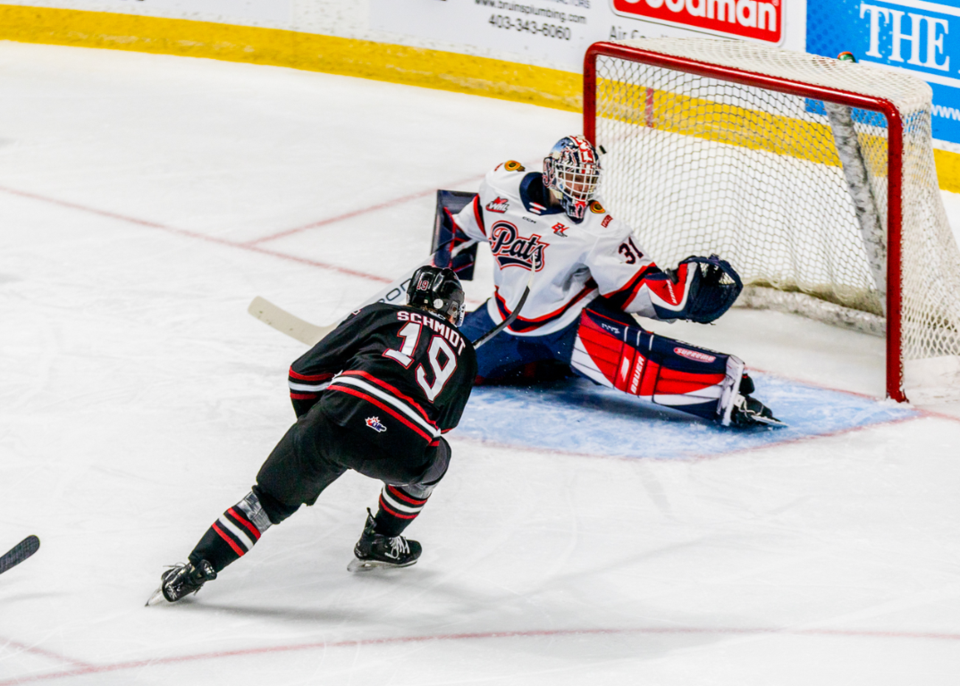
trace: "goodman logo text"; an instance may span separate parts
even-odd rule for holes
[[[721,35],[758,40],[771,43],[780,43],[783,36],[783,0],[610,0],[614,12],[621,16]]]

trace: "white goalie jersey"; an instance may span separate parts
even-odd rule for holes
[[[600,295],[607,297],[613,306],[648,317],[668,320],[683,316],[690,285],[683,264],[675,275],[676,281],[659,269],[634,240],[630,227],[612,217],[598,200],[591,201],[582,221],[576,223],[558,206],[552,206],[539,172],[528,172],[518,162],[510,161],[499,165],[487,174],[476,198],[454,217],[458,233],[489,244],[495,263],[494,277],[495,293],[486,306],[494,323],[501,323],[510,313],[530,279],[530,293],[520,316],[506,329],[514,335],[535,336],[557,332],[576,321],[582,309]]]

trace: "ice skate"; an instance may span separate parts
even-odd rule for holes
[[[348,566],[348,571],[355,572],[367,571],[380,567],[390,567],[395,568],[406,567],[414,564],[421,554],[422,548],[419,542],[406,539],[402,536],[389,537],[375,532],[376,521],[368,508],[368,515],[363,532],[354,549],[355,558]]]
[[[738,427],[748,427],[761,425],[783,427],[787,425],[773,416],[772,411],[759,401],[747,395],[738,394],[734,401],[733,407],[730,416],[731,425]]]
[[[189,562],[173,565],[162,574],[160,586],[145,604],[149,606],[156,605],[165,600],[171,603],[175,602],[189,594],[198,592],[206,582],[217,578],[217,573],[209,561],[203,560],[196,566]]]

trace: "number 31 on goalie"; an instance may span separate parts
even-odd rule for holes
[[[625,264],[633,265],[642,259],[643,255],[639,248],[633,243],[632,238],[626,238],[628,239],[619,245],[618,252],[623,256]]]

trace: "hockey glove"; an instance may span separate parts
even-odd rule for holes
[[[743,284],[738,274],[729,263],[715,255],[709,257],[691,256],[681,261],[680,264],[689,264],[689,269],[697,269],[690,287],[687,308],[682,318],[700,323],[709,323],[723,315],[733,304],[742,290]]]

